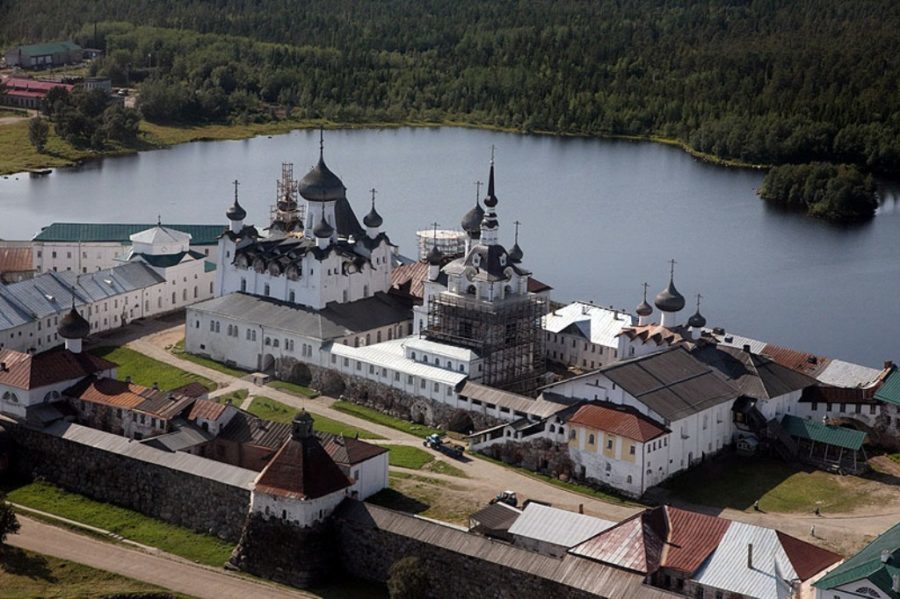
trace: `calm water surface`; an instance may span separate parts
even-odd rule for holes
[[[503,242],[512,245],[513,221],[521,220],[520,242],[525,254],[524,263],[538,278],[554,286],[557,300],[584,299],[631,309],[640,301],[641,283],[648,281],[654,294],[667,283],[669,258],[677,259],[676,285],[689,300],[698,292],[703,294],[703,312],[712,326],[802,349],[879,366],[885,358],[900,359],[900,187],[886,187],[880,215],[867,225],[848,229],[834,228],[802,216],[781,214],[768,208],[753,194],[763,175],[702,164],[681,151],[656,144],[530,136],[451,128],[331,131],[326,134],[326,162],[343,180],[360,219],[368,211],[368,188],[378,188],[378,207],[390,236],[406,255],[415,255],[415,232],[433,221],[456,228],[462,215],[474,202],[476,180],[486,181],[491,144],[496,145],[498,211]],[[318,157],[318,132],[298,131],[289,134],[238,141],[202,142],[55,171],[42,179],[19,175],[0,180],[0,238],[28,239],[52,221],[154,222],[159,214],[164,222],[225,223],[224,211],[232,197],[231,180],[238,179],[249,222],[265,226],[282,161],[295,163],[295,177],[300,178]]]

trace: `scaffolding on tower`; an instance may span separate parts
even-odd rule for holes
[[[482,358],[482,371],[471,379],[481,384],[534,397],[546,370],[541,320],[546,311],[546,299],[534,294],[516,295],[496,301],[487,301],[444,291],[431,299],[428,308],[427,329],[423,332],[427,339],[470,349]]]
[[[305,204],[298,202],[299,192],[299,182],[293,178],[293,163],[283,162],[282,167],[281,179],[276,181],[276,195],[275,202],[270,209],[270,221],[273,225],[277,223],[283,223],[284,232],[288,233],[293,231],[294,224],[298,222],[304,222],[305,214]],[[279,230],[275,227],[269,228],[274,231]]]

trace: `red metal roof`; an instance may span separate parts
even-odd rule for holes
[[[284,444],[260,475],[255,488],[256,492],[297,499],[315,499],[349,487],[352,483],[342,472],[338,466],[325,451],[318,439],[311,435],[303,439],[291,438]]]
[[[85,379],[69,389],[64,393],[70,397],[84,401],[129,409],[133,409],[143,403],[154,391],[145,387],[131,383],[110,378],[98,379],[91,377]]]
[[[60,347],[43,353],[34,355],[7,349],[0,351],[0,363],[3,367],[0,371],[0,384],[23,389],[32,389],[68,381],[76,381],[95,373],[113,369],[117,366],[113,363],[88,353],[73,353]]]
[[[55,87],[61,87],[71,91],[75,86],[59,82],[39,80],[21,77],[8,77],[3,81],[7,88],[7,92],[20,91],[41,92],[41,96],[45,95],[49,90]]]
[[[527,291],[533,293],[540,293],[540,292],[552,290],[553,288],[545,283],[536,279],[533,277],[529,277],[527,285]]]
[[[191,421],[201,418],[212,421],[216,421],[224,412],[227,406],[210,400],[200,400],[195,401],[188,416],[188,420]]]
[[[666,429],[645,416],[623,406],[611,406],[593,403],[582,406],[569,420],[568,423],[584,426],[591,429],[610,433],[641,442],[647,442],[665,433]]]
[[[768,357],[774,361],[784,366],[813,376],[817,373],[824,369],[831,360],[830,358],[779,346],[771,344],[767,344],[760,353]]]
[[[377,456],[389,452],[388,448],[365,442],[353,437],[318,432],[317,435],[320,439],[326,452],[337,464],[348,465],[356,465]]]
[[[826,550],[776,530],[777,536],[794,569],[801,580],[805,580],[843,559],[840,555]]]
[[[653,530],[652,521],[648,517],[650,509],[630,518],[571,549],[569,553],[644,574],[652,573],[658,569],[662,546],[662,539]]]
[[[664,505],[668,526],[668,535],[664,546],[661,566],[691,574],[698,569],[706,559],[717,547],[730,524],[729,520],[696,512],[684,510]]]
[[[0,273],[21,272],[25,272],[34,270],[32,258],[32,251],[30,246],[24,247],[0,247]]]
[[[428,269],[428,264],[423,260],[403,265],[397,267],[392,270],[391,279],[391,284],[392,292],[405,296],[421,300],[424,296],[424,282],[427,277]]]

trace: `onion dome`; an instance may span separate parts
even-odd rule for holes
[[[316,226],[314,227],[313,232],[316,238],[328,238],[332,236],[334,232],[334,228],[326,221],[323,214],[322,218]]]
[[[300,195],[304,198],[311,201],[333,201],[345,197],[346,188],[338,176],[333,173],[325,164],[321,147],[320,148],[320,155],[318,163],[300,180],[298,188]]]
[[[635,311],[638,316],[644,317],[652,315],[653,310],[649,303],[648,304],[646,299],[637,306]]]
[[[365,216],[363,220],[364,224],[368,227],[375,228],[379,228],[384,223],[382,218],[375,209],[374,200],[373,200],[371,209],[369,213]]]
[[[675,287],[671,278],[668,286],[655,297],[655,306],[660,310],[664,312],[677,312],[684,308],[685,304],[685,298],[679,293]]]
[[[477,198],[476,203],[474,207],[467,212],[462,218],[461,225],[465,232],[471,235],[480,233],[481,224],[484,217],[485,212]]]
[[[690,317],[688,321],[688,326],[694,328],[701,328],[705,327],[707,323],[706,319],[702,316],[698,310],[695,314]]]
[[[429,265],[440,265],[443,259],[443,255],[436,245],[434,245],[431,250],[428,254],[426,258]]]
[[[245,210],[241,206],[236,198],[233,204],[228,208],[226,212],[226,216],[229,220],[234,221],[241,221],[245,219],[247,214]]]
[[[515,243],[512,249],[508,253],[508,257],[511,262],[516,263],[521,263],[523,256],[523,252],[517,243]]]
[[[66,339],[85,339],[90,333],[90,323],[78,313],[73,304],[71,310],[60,321],[58,327],[58,335]]]

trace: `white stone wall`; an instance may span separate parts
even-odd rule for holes
[[[302,500],[268,494],[255,491],[251,492],[251,502],[250,507],[251,513],[260,513],[267,519],[274,518],[293,523],[298,526],[305,527],[309,526],[328,517],[346,496],[345,490],[340,490],[316,499]]]
[[[593,343],[579,336],[545,331],[545,358],[551,361],[588,370],[602,367],[619,360],[618,347],[609,347]]]
[[[6,385],[0,384],[0,412],[19,417],[25,417],[27,407],[59,400],[62,396],[62,391],[69,388],[81,379],[72,379],[33,389],[25,390]],[[115,377],[116,369],[99,372],[101,377]]]
[[[388,462],[389,454],[385,452],[350,468],[350,479],[355,481],[348,491],[352,495],[355,491],[357,499],[364,500],[371,496],[388,487]]]
[[[132,252],[131,242],[52,242],[32,241],[33,264],[37,274],[49,271],[87,273],[94,272],[116,266]],[[209,261],[216,263],[218,256],[218,248],[214,245],[190,245],[190,249],[207,256]]]

